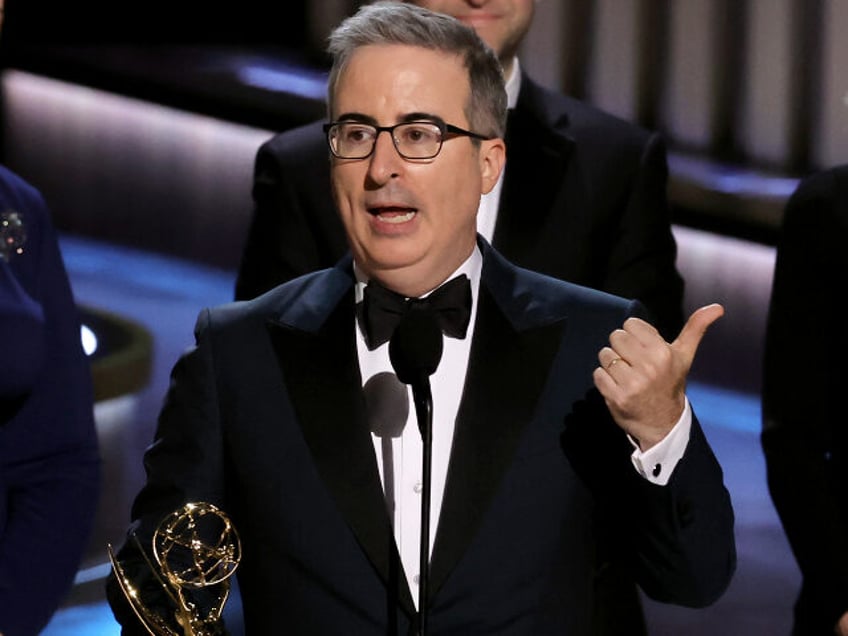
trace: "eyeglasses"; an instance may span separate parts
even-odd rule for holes
[[[486,136],[436,120],[406,122],[382,127],[356,121],[347,121],[331,122],[323,126],[331,152],[335,156],[342,159],[365,159],[373,153],[378,136],[382,132],[388,132],[399,155],[406,159],[431,159],[438,155],[445,139],[451,136],[465,136],[481,140],[488,140],[494,137]]]

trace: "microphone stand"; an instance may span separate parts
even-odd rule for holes
[[[418,423],[423,445],[420,558],[419,565],[419,588],[418,611],[419,623],[418,636],[427,636],[427,607],[429,579],[431,471],[432,459],[432,418],[433,404],[429,376],[435,372],[441,358],[443,346],[442,332],[431,312],[413,310],[406,313],[391,338],[389,349],[391,362],[400,381],[411,385]]]
[[[419,574],[419,636],[427,636],[427,614],[426,607],[429,585],[429,563],[431,492],[432,444],[432,418],[433,406],[429,380],[426,376],[422,382],[413,383],[413,400],[415,404],[416,413],[423,444],[422,475],[421,524]]]

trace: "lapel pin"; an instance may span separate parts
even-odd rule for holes
[[[22,216],[19,212],[9,209],[0,213],[0,259],[8,262],[12,256],[21,254],[25,251],[23,247],[26,241],[26,231]]]

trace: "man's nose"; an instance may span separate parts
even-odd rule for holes
[[[382,183],[393,177],[397,176],[400,172],[403,161],[395,146],[389,131],[381,131],[377,134],[373,151],[369,159],[369,174],[374,181],[378,183]]]

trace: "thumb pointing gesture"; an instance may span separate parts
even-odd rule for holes
[[[622,327],[610,335],[610,344],[599,352],[599,366],[594,372],[595,385],[603,396],[616,423],[638,441],[643,450],[658,442],[671,430],[684,411],[686,379],[701,341],[708,327],[724,314],[724,308],[717,303],[699,308],[691,315],[678,336],[672,343],[667,343],[655,328],[638,318],[628,318]]]
[[[724,315],[724,309],[722,305],[714,303],[701,307],[693,312],[682,329],[678,336],[670,346],[679,356],[687,371],[691,367],[697,350],[703,337],[707,330],[713,323]]]

